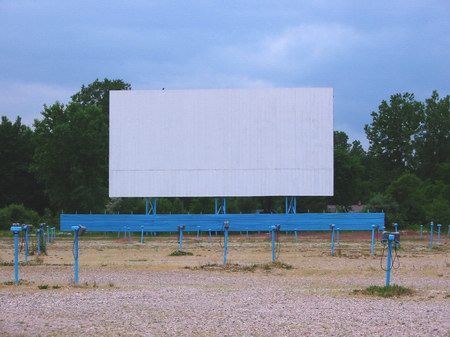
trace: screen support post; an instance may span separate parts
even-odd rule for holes
[[[149,214],[156,215],[156,210],[157,210],[156,206],[157,202],[156,199],[158,198],[150,198],[146,197],[145,200],[145,211],[146,215],[151,215]]]
[[[226,198],[224,197],[222,198],[215,198],[215,214],[226,214]]]
[[[292,197],[285,197],[285,210],[286,214],[296,214],[297,205],[295,196],[290,196]]]

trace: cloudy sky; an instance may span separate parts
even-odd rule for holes
[[[188,1],[138,1],[0,0],[0,114],[14,119],[19,114],[28,126],[39,116],[43,106],[59,101],[66,102],[84,84],[88,84],[97,78],[123,79],[137,89],[249,88],[256,87],[333,87],[335,95],[335,129],[346,131],[352,139],[359,139],[366,144],[363,126],[370,121],[370,114],[382,100],[397,92],[413,92],[421,100],[427,98],[435,88],[442,95],[450,95],[450,0],[444,0],[391,0],[369,1],[357,0],[309,1],[244,1]]]

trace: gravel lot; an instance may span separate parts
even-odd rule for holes
[[[37,262],[33,256],[31,264],[20,269],[25,285],[15,286],[3,284],[12,279],[13,267],[4,264],[0,267],[0,336],[274,336],[450,336],[450,274],[449,241],[444,241],[432,251],[426,250],[426,243],[413,238],[403,243],[400,255],[401,268],[392,273],[392,282],[412,288],[415,293],[411,296],[387,299],[356,294],[352,290],[361,289],[373,284],[384,285],[384,273],[380,268],[381,248],[377,247],[377,257],[370,257],[370,241],[365,238],[353,240],[351,235],[343,235],[335,257],[329,256],[329,244],[324,238],[302,237],[300,242],[293,242],[292,238],[283,238],[280,260],[293,266],[292,270],[278,269],[247,271],[227,271],[216,268],[205,270],[198,267],[206,264],[221,263],[222,257],[218,237],[209,242],[206,238],[199,242],[188,238],[184,247],[195,255],[174,257],[167,256],[178,247],[174,238],[148,239],[144,245],[109,239],[84,239],[80,244],[80,287],[70,286],[73,271],[70,239],[59,240],[48,248],[49,255]],[[243,266],[270,261],[270,243],[263,237],[249,239],[232,237],[230,241],[230,261]],[[0,261],[12,261],[12,239],[0,239]],[[48,289],[38,289],[43,285],[48,285]]]

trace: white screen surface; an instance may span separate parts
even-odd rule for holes
[[[333,90],[329,88],[292,88],[288,89],[176,90],[110,91],[110,142],[109,197],[164,197],[223,196],[333,196]]]

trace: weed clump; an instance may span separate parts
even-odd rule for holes
[[[185,251],[184,251],[177,250],[169,254],[169,256],[193,256],[193,253]]]
[[[224,267],[223,265],[219,265],[215,263],[209,263],[192,268],[188,267],[184,267],[187,269],[198,270],[211,270],[209,271],[218,270],[224,270],[232,272],[254,272],[260,270],[267,272],[271,271],[275,269],[282,269],[289,270],[293,268],[292,265],[286,263],[280,262],[275,262],[271,263],[259,264],[241,265],[236,263],[229,263]]]
[[[46,284],[41,284],[43,285],[39,285],[38,288],[38,289],[43,290],[47,289],[50,287]]]
[[[18,285],[30,285],[34,282],[31,281],[28,281],[23,279],[20,279]],[[6,281],[2,283],[4,284],[2,285],[7,285],[7,286],[11,285],[15,285],[15,282],[13,281]]]
[[[386,286],[377,286],[373,285],[361,290],[354,290],[353,293],[366,295],[373,296],[377,296],[387,298],[393,297],[408,296],[413,294],[414,292],[412,289],[394,284],[388,287]]]

